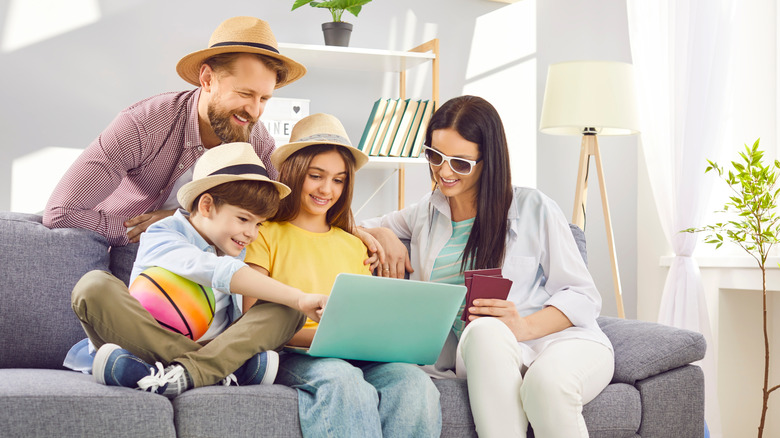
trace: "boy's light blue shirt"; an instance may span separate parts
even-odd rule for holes
[[[189,213],[179,208],[172,216],[161,220],[153,224],[142,234],[139,248],[130,278],[130,284],[144,270],[151,267],[160,267],[190,280],[198,284],[212,287],[215,298],[215,311],[214,318],[208,330],[200,339],[202,340],[213,339],[241,314],[240,301],[231,295],[230,282],[235,272],[247,265],[243,262],[246,252],[244,248],[237,257],[227,256],[218,256],[216,248],[207,242],[188,220]]]
[[[199,284],[209,286],[214,290],[216,302],[214,319],[208,331],[201,339],[210,339],[220,333],[234,320],[241,315],[240,300],[230,292],[230,282],[235,272],[247,265],[243,262],[245,255],[245,249],[236,257],[228,256],[217,256],[215,247],[207,242],[188,220],[189,214],[180,208],[170,217],[161,220],[153,224],[143,233],[130,279],[130,284],[144,270],[150,267],[159,266]],[[84,339],[72,347],[65,358],[63,365],[68,368],[90,374],[95,350],[88,340]]]
[[[217,289],[230,294],[230,281],[237,270],[248,265],[243,262],[245,255],[245,249],[236,257],[216,255],[216,248],[208,243],[192,225],[188,219],[189,214],[182,209],[178,209],[173,216],[161,220],[153,224],[143,233],[130,279],[130,284],[145,269],[155,266],[161,267],[197,283]]]

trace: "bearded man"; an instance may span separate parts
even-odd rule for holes
[[[123,110],[101,134],[91,143],[69,169],[55,188],[43,213],[43,224],[50,228],[86,228],[106,237],[113,258],[118,249],[139,241],[141,233],[151,224],[173,214],[178,204],[176,194],[180,187],[191,180],[193,165],[206,150],[230,142],[249,142],[264,163],[270,178],[276,179],[278,173],[269,160],[275,142],[262,123],[257,123],[274,90],[301,78],[306,72],[305,67],[279,53],[276,39],[265,21],[252,17],[233,17],[221,23],[211,36],[208,47],[185,56],[177,65],[177,72],[186,81],[198,87],[190,91],[164,93],[141,101]],[[134,257],[134,247],[127,257]]]

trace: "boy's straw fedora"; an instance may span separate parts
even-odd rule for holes
[[[270,179],[264,165],[249,143],[237,142],[220,145],[207,150],[195,165],[193,172],[193,180],[181,187],[177,193],[177,198],[181,206],[186,209],[193,208],[192,203],[199,195],[216,186],[224,183],[243,180],[264,181],[272,183],[277,189],[281,198],[287,196],[291,191],[289,187],[284,184]]]
[[[267,22],[254,17],[241,16],[227,19],[219,25],[210,38],[208,48],[194,52],[184,57],[178,62],[176,69],[179,75],[186,81],[196,86],[200,86],[199,75],[202,62],[212,56],[224,53],[251,53],[260,54],[280,60],[286,65],[288,71],[287,80],[276,84],[276,88],[279,88],[301,78],[306,72],[306,68],[301,64],[279,53],[278,44]]]
[[[288,157],[297,151],[308,146],[321,144],[342,146],[352,154],[355,160],[355,170],[357,170],[368,162],[369,158],[367,154],[359,150],[352,145],[342,124],[336,117],[329,114],[318,113],[306,117],[297,122],[292,130],[289,143],[276,148],[271,155],[271,162],[278,169]]]

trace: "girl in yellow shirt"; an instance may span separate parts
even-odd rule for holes
[[[370,275],[369,266],[365,265],[366,249],[361,240],[353,235],[354,221],[350,207],[352,198],[355,171],[368,161],[367,155],[352,146],[342,125],[335,117],[325,114],[315,114],[298,121],[291,134],[291,142],[276,149],[270,158],[280,173],[279,180],[292,189],[291,195],[282,200],[278,213],[262,225],[258,238],[248,248],[245,261],[255,269],[284,283],[312,293],[328,294],[337,274],[344,272]],[[352,361],[334,358],[318,358],[282,352],[276,382],[297,389],[301,428],[304,436],[417,437],[439,437],[441,429],[441,414],[438,391],[428,376],[419,368],[411,364]],[[309,320],[305,327],[290,341],[291,345],[310,346],[317,324]],[[244,300],[245,310],[254,303],[250,300]]]

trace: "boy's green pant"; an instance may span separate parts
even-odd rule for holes
[[[304,325],[306,318],[302,313],[289,307],[275,303],[258,301],[251,309],[233,323],[222,333],[204,345],[161,327],[151,315],[128,291],[127,285],[106,271],[91,271],[84,275],[75,286],[72,293],[72,307],[92,343],[98,348],[107,342],[117,344],[148,363],[161,362],[166,366],[174,361],[182,365],[189,372],[195,387],[215,384],[236,370],[254,355],[262,351],[275,350],[284,345]]]

